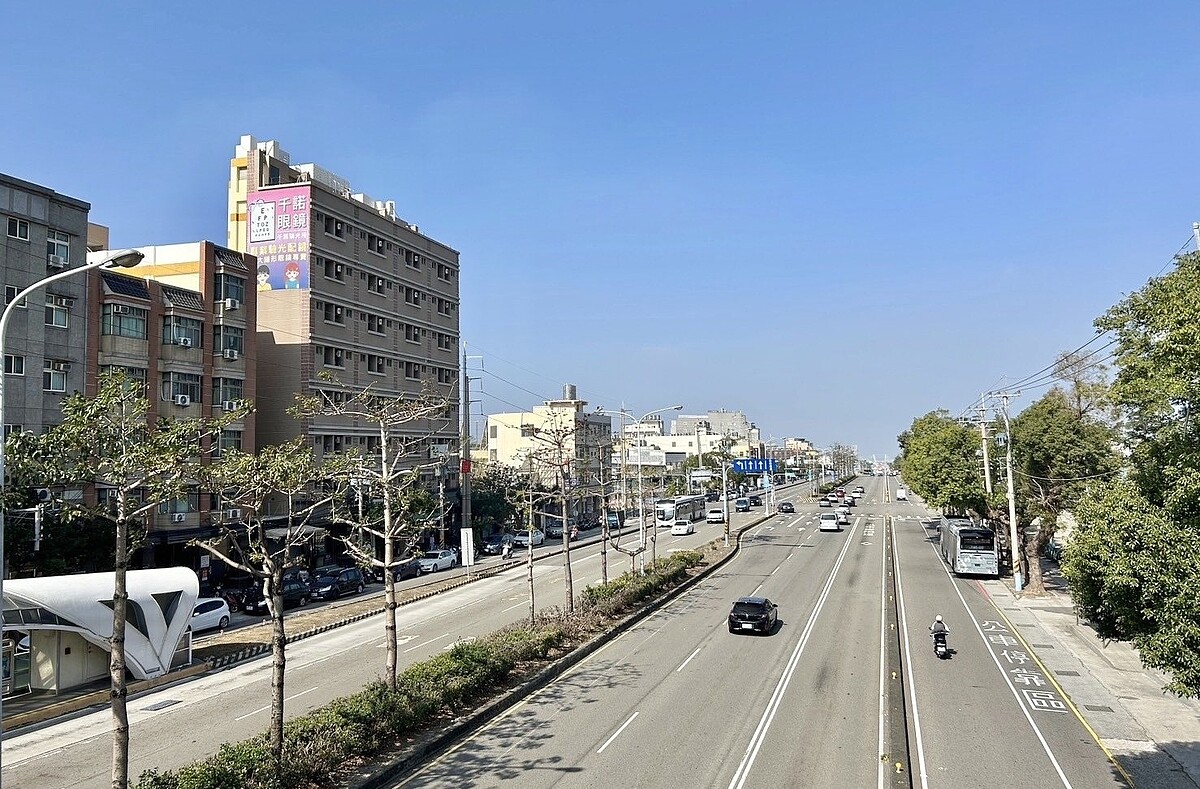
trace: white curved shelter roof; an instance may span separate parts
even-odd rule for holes
[[[109,650],[112,631],[114,572],[4,580],[3,629],[73,631],[105,650]],[[191,620],[199,585],[195,572],[187,567],[127,571],[128,599],[126,637],[126,658],[129,671],[137,680],[158,676],[169,671],[174,653]]]

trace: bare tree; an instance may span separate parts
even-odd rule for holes
[[[249,407],[211,419],[154,420],[144,385],[119,371],[101,375],[95,397],[74,394],[63,401],[63,422],[41,435],[17,434],[10,438],[9,472],[43,480],[50,486],[72,486],[97,489],[99,502],[90,506],[78,501],[63,501],[62,517],[72,519],[101,518],[113,521],[116,526],[112,632],[110,640],[110,695],[113,724],[112,787],[122,789],[128,786],[129,723],[128,719],[125,647],[128,593],[126,580],[132,543],[131,528],[162,506],[186,499],[200,477],[202,456],[209,440],[231,423],[245,417]]]
[[[266,447],[254,455],[230,449],[209,469],[212,488],[220,490],[224,501],[241,509],[246,516],[241,523],[224,525],[222,537],[193,543],[233,567],[249,574],[261,582],[272,625],[272,686],[269,746],[277,776],[282,767],[286,638],[282,591],[284,570],[294,562],[293,550],[310,539],[312,519],[329,509],[333,501],[345,493],[346,468],[337,457],[332,462],[318,463],[310,446],[300,438],[286,444]],[[269,526],[268,507],[280,499],[286,511],[283,525]]]
[[[437,429],[446,427],[449,397],[427,390],[417,397],[401,397],[378,393],[371,387],[356,389],[329,375],[316,395],[298,397],[293,413],[304,420],[316,416],[345,418],[367,423],[377,431],[376,456],[347,458],[361,486],[382,502],[381,512],[361,510],[358,517],[340,518],[341,522],[352,524],[358,533],[344,539],[347,549],[360,565],[383,570],[385,594],[385,682],[389,688],[396,689],[398,654],[396,615],[397,603],[394,573],[428,521],[428,513],[414,511],[413,502],[421,497],[420,471],[433,465],[416,463],[417,451]],[[437,523],[443,523],[446,513],[444,501],[438,504]],[[382,542],[383,558],[376,556],[375,540]]]

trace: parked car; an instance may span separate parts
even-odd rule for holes
[[[190,627],[193,633],[216,628],[225,629],[230,623],[230,609],[225,599],[219,598],[201,598],[197,600],[193,610]]]
[[[819,531],[841,531],[841,525],[838,513],[820,513],[818,527]]]
[[[562,538],[564,531],[564,526],[560,518],[549,521],[546,526],[545,533],[546,536],[552,538]]]
[[[793,503],[789,501],[781,502],[778,509],[780,513],[795,513],[795,508]]]
[[[751,507],[750,500],[746,498],[738,498],[735,502],[735,512],[749,512]]]
[[[611,530],[617,530],[623,527],[625,520],[625,512],[618,510],[608,512],[607,517],[608,528]]]
[[[312,596],[310,586],[301,581],[296,576],[283,579],[281,593],[284,608],[307,605]],[[244,611],[249,615],[263,616],[269,614],[269,608],[263,595],[261,585],[255,587],[252,594],[247,595],[245,602]]]
[[[717,508],[719,509],[711,509],[706,512],[706,523],[725,523],[724,510]]]
[[[527,547],[532,543],[533,546],[539,546],[544,543],[546,536],[541,530],[535,529],[531,532],[527,531],[518,532],[514,537],[514,545],[522,547]]]
[[[311,594],[314,599],[323,600],[336,599],[345,594],[360,593],[364,590],[366,581],[362,571],[356,567],[345,568],[333,566],[318,568],[310,585]]]
[[[511,546],[515,543],[513,535],[501,532],[497,532],[487,537],[484,541],[480,549],[482,553],[489,555],[499,555],[503,553],[505,545]]]
[[[689,519],[678,519],[673,523],[670,533],[675,536],[684,536],[695,533],[695,528],[693,522]]]
[[[751,507],[762,506],[763,504],[762,500],[760,496],[755,495],[749,497],[749,503]]]
[[[446,549],[434,550],[426,552],[419,560],[421,571],[425,573],[435,572],[446,569],[451,569],[457,564],[457,554],[453,551]]]
[[[418,577],[422,574],[419,557],[414,556],[410,556],[391,568],[392,574],[395,581],[402,581],[410,578],[414,578]],[[373,575],[376,582],[383,583],[385,578],[385,570],[381,567],[375,567],[373,570]]]
[[[767,598],[757,597],[742,597],[735,601],[728,617],[728,627],[730,633],[746,632],[759,632],[765,635],[770,633],[778,622],[778,606]]]

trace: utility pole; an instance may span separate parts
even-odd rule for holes
[[[462,356],[462,397],[460,405],[461,413],[460,456],[460,490],[462,501],[461,544],[465,547],[467,543],[467,534],[472,532],[471,509],[471,465],[470,418],[469,414],[470,404],[470,380],[467,368],[466,344],[464,342]]]
[[[1000,394],[1002,405],[1002,411],[1006,429],[1006,456],[1008,499],[1010,522],[1010,549],[1015,591],[1021,591],[1023,587],[1023,580],[1020,561],[1020,551],[1018,543],[1018,529],[1013,478],[1012,439],[1008,408],[1010,393],[1004,392]]]
[[[979,410],[979,424],[981,433],[983,465],[984,467],[985,487],[986,493],[990,496],[993,490],[989,452],[989,437],[987,433],[986,410],[985,395],[981,395],[981,404]]]

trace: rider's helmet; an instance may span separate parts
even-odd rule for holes
[[[935,622],[943,622],[943,618],[941,614],[935,616]]]

